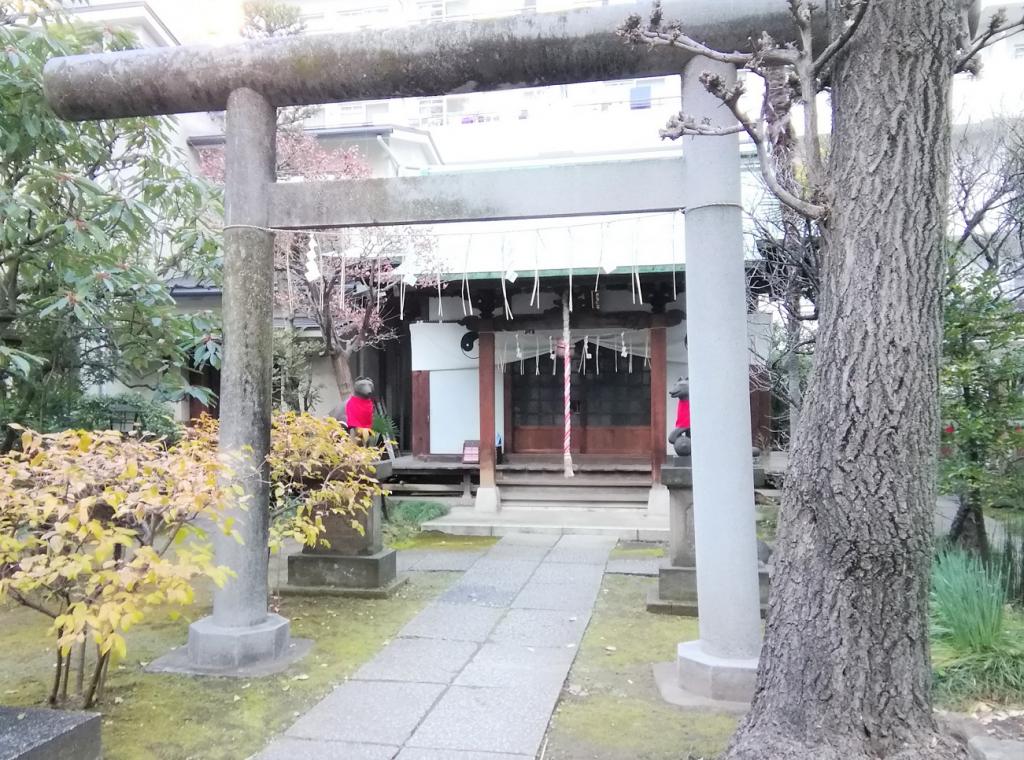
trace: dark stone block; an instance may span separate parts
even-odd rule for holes
[[[692,488],[692,466],[690,465],[689,458],[674,457],[672,463],[663,465],[661,472],[661,481],[664,486],[671,488]]]
[[[659,572],[657,593],[652,595],[648,602],[648,611],[667,614],[696,615],[698,595],[697,590],[696,571],[695,567],[678,567],[670,566],[660,568]],[[762,568],[759,572],[759,586],[762,615],[766,612],[767,608],[770,579],[768,571]]]
[[[99,714],[58,710],[5,708],[0,707],[0,760],[100,760],[102,756],[101,741],[101,722]]]
[[[371,555],[311,554],[293,554],[288,557],[288,585],[293,588],[308,587],[323,587],[343,589],[380,589],[390,586],[397,578],[397,551],[385,550]]]

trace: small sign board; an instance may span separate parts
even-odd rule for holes
[[[463,445],[462,464],[480,464],[480,440],[466,440]]]

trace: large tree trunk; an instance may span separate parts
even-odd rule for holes
[[[932,760],[964,756],[962,749],[939,735],[932,715],[927,606],[932,543],[938,416],[938,368],[941,328],[942,243],[950,130],[949,101],[955,35],[960,23],[961,0],[872,0],[861,28],[833,73],[833,133],[829,163],[830,216],[826,219],[815,364],[801,411],[800,436],[794,441],[784,497],[767,627],[754,703],[726,756],[732,760],[807,758],[815,760]]]
[[[989,555],[989,544],[980,494],[974,489],[970,489],[966,494],[962,494],[959,499],[958,509],[950,528],[949,539],[959,547],[987,559]]]
[[[331,365],[340,396],[342,408],[346,402],[354,394],[354,383],[350,363],[350,356],[346,351],[338,350],[330,353]]]

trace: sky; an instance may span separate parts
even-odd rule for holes
[[[149,4],[183,44],[223,41],[236,36],[242,20],[241,4],[240,0],[149,0]]]

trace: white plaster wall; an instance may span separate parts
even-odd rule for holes
[[[464,441],[479,439],[479,380],[477,368],[453,370],[432,370],[430,376],[430,454],[461,454]]]
[[[326,416],[340,404],[340,397],[330,360],[327,356],[316,357],[312,364],[312,385],[317,390],[318,400],[310,411],[316,416]]]
[[[432,371],[430,375],[430,454],[461,454],[466,440],[478,440],[480,436],[479,393],[479,382],[478,369]],[[503,402],[504,376],[497,373],[495,380],[495,432],[502,441],[506,440]]]
[[[761,366],[765,365],[770,354],[771,344],[772,314],[765,312],[756,312],[748,315],[748,333],[751,354],[750,364],[754,366]]]
[[[462,338],[467,332],[466,328],[456,323],[418,322],[410,325],[411,347],[411,371],[434,371],[464,369],[472,368],[475,372],[478,365],[479,348],[478,343],[468,355],[462,351],[460,344]]]

